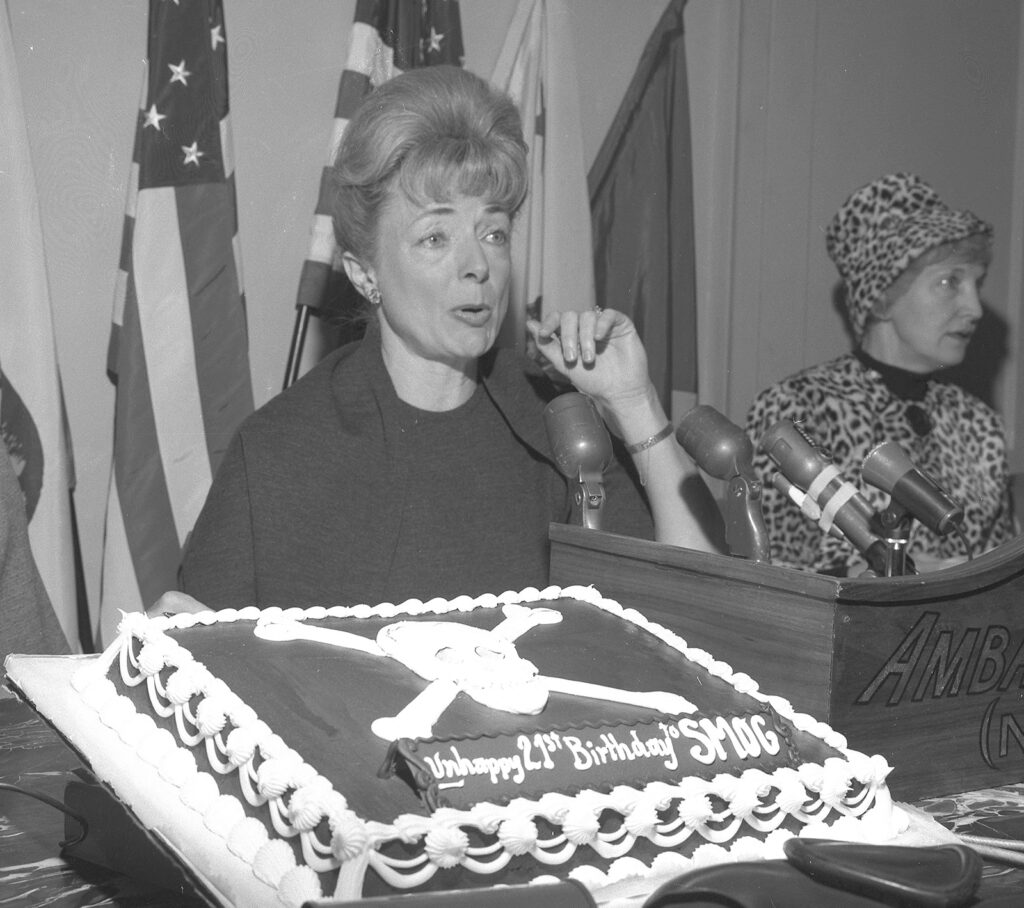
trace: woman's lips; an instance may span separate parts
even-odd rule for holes
[[[492,313],[492,309],[488,306],[466,306],[455,309],[453,313],[459,320],[473,327],[481,327],[487,324],[490,320]]]

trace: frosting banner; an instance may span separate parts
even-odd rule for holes
[[[650,720],[632,723],[591,724],[490,736],[402,739],[392,743],[381,776],[397,775],[412,784],[431,811],[444,806],[463,809],[483,801],[498,802],[553,791],[571,794],[585,788],[606,791],[619,784],[641,786],[656,781],[673,782],[685,777],[711,778],[720,773],[739,774],[752,765],[767,772],[794,764],[795,758],[787,724],[767,705],[759,711],[716,716],[658,716]]]

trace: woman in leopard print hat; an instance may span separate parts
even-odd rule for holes
[[[867,454],[881,442],[900,443],[916,465],[965,507],[964,534],[939,535],[915,522],[909,552],[920,570],[940,567],[1007,541],[1013,534],[1004,431],[999,415],[979,399],[940,377],[941,370],[961,363],[982,311],[979,293],[991,255],[992,227],[969,211],[949,208],[927,182],[912,174],[895,172],[854,191],[833,218],[826,231],[826,248],[842,279],[850,329],[856,344],[853,352],[794,374],[758,395],[748,415],[747,429],[755,445],[768,429],[782,418],[800,421],[813,437],[830,449],[838,467],[878,511],[888,505],[889,496],[861,480],[861,468]],[[775,465],[760,451],[754,462],[765,483],[763,505],[775,562],[835,574],[861,570],[861,556],[847,540],[826,534],[770,483]]]

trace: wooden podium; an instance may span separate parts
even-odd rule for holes
[[[687,641],[755,678],[764,692],[780,695],[845,735],[852,749],[884,755],[895,769],[889,779],[894,795],[903,801],[1024,782],[1024,537],[970,561],[932,574],[891,578],[837,578],[639,540],[574,526],[552,524],[550,581],[558,585],[585,584],[677,632]]]

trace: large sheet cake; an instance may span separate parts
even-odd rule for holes
[[[795,833],[886,842],[907,825],[907,815],[888,797],[886,760],[849,749],[843,735],[760,690],[753,679],[589,587],[553,588],[492,596],[371,606],[227,611],[149,619],[127,614],[117,639],[102,656],[75,660],[65,684],[8,663],[13,684],[59,729],[121,798],[226,905],[300,904],[319,897],[355,898],[406,891],[451,890],[576,879],[603,901],[654,888],[656,882],[712,862],[783,857],[782,843]]]

